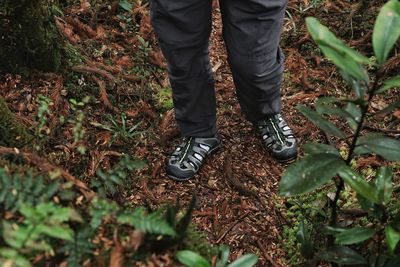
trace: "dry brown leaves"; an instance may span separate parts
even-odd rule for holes
[[[75,33],[72,25],[68,24],[67,22],[62,19],[58,17],[55,18],[56,25],[61,34],[65,36],[71,44],[75,45],[79,43],[81,39],[78,34]]]
[[[167,65],[161,51],[154,51],[154,50],[149,53],[149,63],[150,63],[160,68],[166,68],[167,66]]]
[[[125,251],[118,238],[117,234],[115,234],[114,241],[114,246],[111,252],[110,256],[109,265],[107,266],[112,267],[122,267],[124,264],[125,258],[124,251]]]
[[[115,113],[119,114],[120,112],[121,111],[117,108],[113,106],[108,97],[108,95],[106,89],[106,83],[102,80],[96,77],[97,76],[92,76],[92,79],[98,84],[99,88],[99,98],[100,100],[105,106],[106,107]]]
[[[89,26],[80,21],[79,18],[75,17],[69,17],[67,16],[63,18],[66,23],[72,26],[72,29],[73,27],[75,33],[79,35],[81,39],[85,40],[86,39],[91,39],[97,37],[97,31],[94,30]]]
[[[91,160],[87,170],[85,174],[89,177],[95,176],[94,175],[99,167],[100,164],[108,158],[112,156],[115,157],[119,157],[123,156],[123,154],[115,151],[105,151],[91,150],[90,152]],[[107,167],[110,164],[106,164]]]

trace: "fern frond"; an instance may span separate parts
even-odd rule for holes
[[[152,234],[172,236],[172,237],[176,236],[176,232],[162,217],[160,212],[156,212],[146,215],[144,208],[139,208],[132,212],[125,212],[119,215],[117,219],[118,223],[125,224],[135,227],[136,229],[144,231],[146,233]]]

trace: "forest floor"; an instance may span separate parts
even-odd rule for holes
[[[284,229],[297,225],[286,214],[288,205],[285,199],[278,195],[278,183],[286,166],[277,163],[266,152],[258,135],[242,115],[236,96],[221,33],[222,28],[220,15],[216,7],[210,47],[212,65],[215,73],[219,131],[223,140],[222,149],[209,159],[196,177],[185,183],[176,182],[167,178],[164,168],[167,158],[179,141],[179,132],[174,121],[168,81],[163,60],[150,25],[147,4],[139,5],[129,12],[115,5],[99,4],[92,6],[81,0],[81,4],[67,7],[64,16],[58,19],[58,26],[72,45],[70,50],[78,56],[72,63],[72,70],[63,74],[34,74],[29,80],[13,75],[8,75],[1,85],[1,94],[18,117],[31,129],[37,129],[39,105],[37,99],[40,94],[50,98],[49,113],[44,115],[45,121],[40,130],[42,134],[35,153],[66,170],[78,179],[89,183],[98,168],[108,169],[124,154],[147,161],[147,168],[132,174],[130,188],[113,196],[118,203],[130,203],[134,206],[147,205],[154,207],[179,200],[185,207],[194,193],[199,200],[192,219],[198,229],[206,233],[207,239],[213,244],[225,244],[230,246],[233,258],[251,251],[260,257],[259,266],[287,266],[292,263],[285,244],[287,236],[283,235]],[[371,33],[374,19],[383,1],[371,1],[364,7],[361,2],[296,0],[290,1],[284,26],[281,45],[286,56],[286,66],[282,91],[283,114],[299,141],[300,146],[309,141],[331,142],[296,110],[296,105],[311,105],[319,96],[336,95],[347,95],[348,91],[335,67],[325,59],[306,31],[304,17],[315,16],[328,26],[342,39],[368,56],[371,55]],[[76,138],[75,123],[60,124],[59,119],[61,115],[68,119],[72,111],[70,99],[82,100],[86,95],[91,97],[87,104],[78,105],[85,115],[81,127],[85,132],[83,136]],[[138,124],[136,137],[121,138],[118,126],[113,130],[107,130],[99,124],[112,128],[112,122],[107,116],[111,114],[117,125],[122,125],[121,112],[125,113],[128,128]],[[371,122],[373,127],[398,130],[400,115],[398,110],[380,122]],[[372,108],[379,111],[388,100],[398,97],[398,90],[384,98],[377,99]],[[86,147],[86,154],[79,154],[77,147]],[[154,258],[149,260],[156,262],[162,260]]]

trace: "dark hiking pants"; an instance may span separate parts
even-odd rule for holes
[[[163,53],[167,61],[170,82],[173,92],[173,97],[176,119],[179,125],[183,136],[207,137],[216,134],[216,109],[214,83],[210,61],[208,47],[212,21],[212,0],[151,0],[151,20]],[[228,53],[228,59],[232,72],[236,88],[236,92],[243,112],[249,120],[255,122],[262,119],[268,115],[279,113],[281,108],[280,97],[280,87],[283,69],[283,56],[279,48],[280,31],[282,26],[287,0],[220,0],[220,6],[223,22],[223,35]]]

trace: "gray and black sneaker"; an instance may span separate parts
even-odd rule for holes
[[[172,154],[168,162],[166,170],[168,176],[175,180],[181,181],[185,181],[191,178],[198,172],[202,165],[206,157],[216,151],[220,146],[221,142],[220,137],[216,136],[208,138],[190,137],[185,137],[180,145],[176,149]]]
[[[277,114],[266,117],[264,120],[258,122],[256,126],[261,134],[264,143],[267,149],[271,154],[278,162],[285,163],[291,162],[297,158],[297,143],[296,139],[291,130],[285,121],[280,114]]]

